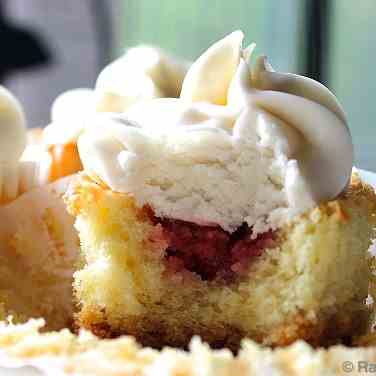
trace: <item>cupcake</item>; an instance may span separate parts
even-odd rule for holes
[[[376,201],[375,192],[352,173],[353,148],[345,114],[334,95],[321,84],[302,76],[275,72],[265,57],[258,57],[252,67],[250,62],[252,47],[242,50],[243,33],[238,30],[214,44],[192,65],[185,76],[179,98],[165,98],[142,101],[117,118],[103,116],[93,121],[79,138],[78,147],[84,170],[71,184],[66,196],[69,211],[74,215],[81,242],[82,265],[75,274],[74,289],[79,310],[76,316],[76,324],[104,337],[132,334],[143,344],[153,346],[186,346],[193,335],[198,335],[214,346],[226,346],[236,350],[241,339],[247,337],[265,345],[283,346],[301,338],[315,346],[327,345],[361,333],[367,323],[369,312],[365,304],[370,276],[367,251],[374,235]]]
[[[23,322],[31,318],[44,318],[47,324],[45,329],[54,330],[72,326],[73,314],[72,286],[74,269],[79,251],[79,241],[73,226],[74,220],[68,213],[63,202],[62,197],[68,187],[70,176],[53,183],[32,189],[8,204],[0,206],[0,215],[3,220],[0,227],[0,317],[3,321],[10,314],[15,322]]]
[[[72,284],[73,269],[78,253],[78,238],[73,226],[73,219],[66,210],[62,197],[68,187],[70,176],[49,185],[50,160],[48,153],[40,147],[40,131],[27,132],[22,107],[14,96],[4,88],[0,88],[0,162],[1,189],[0,194],[0,258],[0,315],[2,319],[11,314],[15,322],[25,321],[31,317],[45,317],[48,329],[60,329],[71,324],[73,315]]]
[[[39,136],[30,134],[29,141],[26,129],[26,123],[24,113],[21,105],[15,97],[5,88],[1,86],[0,89],[0,192],[0,204],[10,202],[15,199],[24,192],[36,186],[45,184],[47,180],[43,163],[38,158],[32,158],[30,151],[33,147],[35,140]]]

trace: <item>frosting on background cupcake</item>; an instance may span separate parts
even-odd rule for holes
[[[52,161],[50,180],[53,181],[60,177],[66,176],[79,171],[82,167],[76,144],[79,136],[90,123],[93,116],[99,112],[123,113],[127,111],[134,105],[138,103],[161,97],[179,96],[183,80],[189,66],[188,62],[178,59],[155,47],[149,46],[139,46],[130,49],[122,56],[103,69],[98,78],[94,89],[84,88],[79,88],[66,91],[56,98],[51,109],[51,123],[43,131],[43,142],[51,155]]]

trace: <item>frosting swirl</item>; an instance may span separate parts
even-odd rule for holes
[[[242,51],[243,32],[236,31],[210,47],[191,67],[184,79],[180,99],[156,99],[133,106],[123,117],[116,119],[103,117],[92,124],[79,140],[79,150],[86,172],[95,179],[99,178],[115,191],[131,193],[139,205],[149,204],[158,216],[176,218],[203,224],[217,224],[230,232],[245,222],[253,228],[253,235],[277,227],[289,220],[295,215],[321,202],[335,198],[347,185],[351,174],[353,153],[351,139],[344,112],[333,94],[322,85],[308,78],[290,74],[274,72],[264,56],[258,58],[252,70],[249,61],[253,46]]]
[[[344,111],[336,98],[325,86],[309,78],[292,74],[275,72],[264,56],[257,60],[253,77],[256,90],[253,96],[254,103],[259,107],[275,115],[300,132],[304,140],[300,151],[295,157],[299,162],[300,171],[307,183],[316,202],[326,201],[334,198],[346,188],[351,176],[353,161],[353,149],[351,136]]]
[[[107,66],[99,75],[96,84],[97,103],[96,106],[97,110],[103,112],[124,112],[134,104],[143,101],[163,97],[178,97],[180,93],[183,80],[189,66],[188,62],[176,58],[155,47],[145,45],[129,49],[124,55]]]
[[[61,93],[54,101],[51,108],[51,124],[44,128],[43,133],[43,141],[45,145],[61,145],[71,143],[75,143],[82,132],[84,128],[87,118],[95,113],[95,101],[94,90],[87,88],[77,88]]]
[[[41,169],[40,163],[29,160],[25,154],[26,142],[26,123],[23,109],[18,100],[5,88],[0,85],[0,202],[2,203],[10,201],[14,199],[20,194],[28,190],[42,182]]]

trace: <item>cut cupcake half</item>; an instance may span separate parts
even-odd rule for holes
[[[74,289],[79,310],[75,323],[105,337],[131,333],[144,344],[160,347],[165,345],[186,346],[193,335],[199,335],[211,344],[236,349],[244,336],[268,345],[286,345],[301,338],[316,346],[337,342],[362,331],[370,315],[365,304],[369,280],[367,253],[373,235],[376,201],[374,192],[354,175],[351,179],[352,163],[352,144],[344,113],[333,94],[320,84],[305,77],[275,72],[264,57],[258,58],[254,68],[250,68],[249,53],[241,48],[243,34],[237,31],[215,44],[192,65],[183,82],[180,98],[158,99],[136,105],[123,117],[102,119],[85,131],[78,143],[84,170],[72,184],[66,196],[69,211],[74,215],[81,242],[82,268],[75,273]]]
[[[193,335],[198,335],[213,345],[236,348],[242,338],[247,337],[267,345],[285,345],[302,338],[313,345],[326,345],[360,333],[365,327],[369,313],[365,305],[368,289],[369,271],[366,251],[373,233],[376,198],[372,190],[355,177],[348,190],[339,198],[308,211],[280,229],[261,234],[251,240],[249,228],[243,227],[231,234],[217,227],[202,226],[177,220],[157,218],[149,208],[138,208],[132,196],[112,191],[83,175],[71,187],[68,198],[70,212],[76,216],[76,227],[80,234],[83,268],[75,273],[74,289],[80,309],[75,319],[78,325],[104,337],[111,337],[129,333],[145,344],[160,347],[164,345],[185,346]]]

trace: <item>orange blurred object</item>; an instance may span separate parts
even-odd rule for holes
[[[71,143],[67,144],[61,144],[53,145],[49,146],[48,150],[52,158],[52,162],[51,169],[49,177],[49,181],[54,181],[62,177],[68,176],[82,170],[82,165],[76,143]]]

